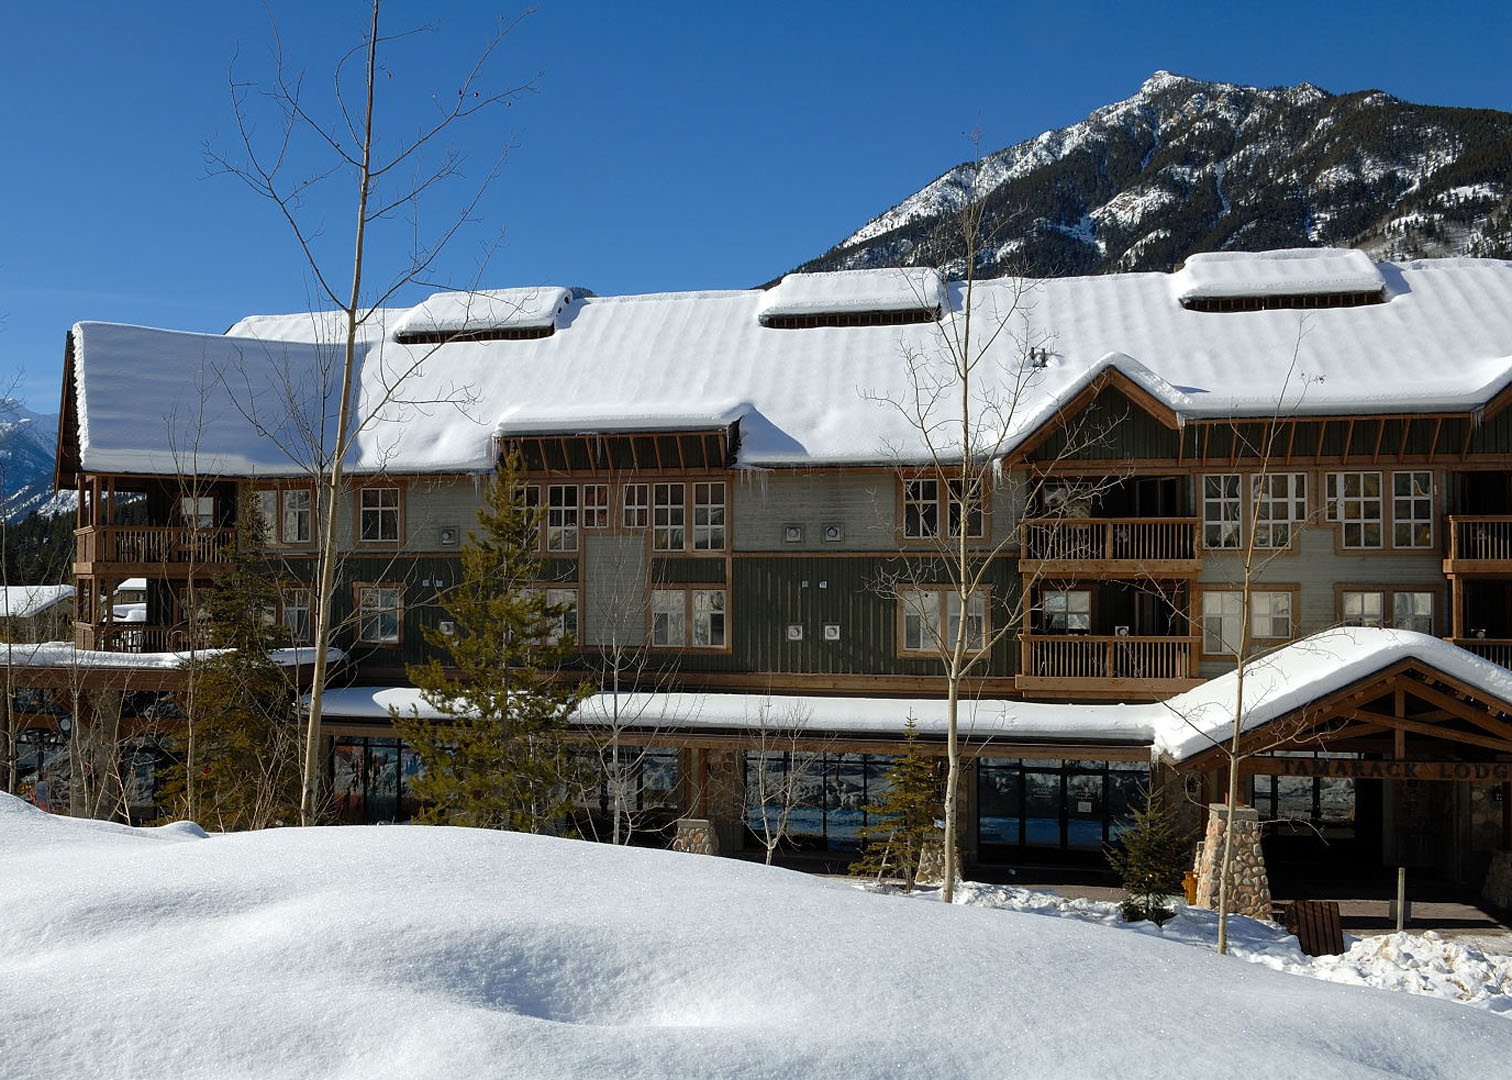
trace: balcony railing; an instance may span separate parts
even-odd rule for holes
[[[1449,516],[1448,524],[1449,547],[1446,570],[1463,572],[1472,568],[1464,564],[1481,564],[1490,569],[1497,569],[1496,564],[1507,564],[1499,569],[1512,568],[1512,515],[1493,516]]]
[[[1023,561],[1101,566],[1111,568],[1187,564],[1195,570],[1197,565],[1200,522],[1195,518],[1142,518],[1096,519],[1040,518],[1023,521]]]
[[[225,551],[233,541],[234,531],[229,529],[193,529],[181,526],[102,526],[75,530],[76,550],[75,561],[81,563],[120,563],[154,565],[214,564],[228,562]]]
[[[1512,639],[1466,638],[1451,639],[1451,643],[1467,650],[1481,657],[1506,668],[1512,668]]]
[[[197,635],[188,627],[174,627],[156,626],[137,623],[104,623],[98,624],[78,623],[76,627],[76,646],[81,649],[123,653],[151,653],[177,651],[208,647],[202,631]]]
[[[1117,679],[1143,681],[1187,680],[1195,678],[1196,638],[1183,637],[1059,635],[1027,635],[1021,638],[1021,674],[1035,679],[1083,680],[1110,680]]]

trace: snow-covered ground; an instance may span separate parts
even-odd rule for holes
[[[1512,1057],[1512,1023],[1484,1011],[1421,997],[1296,977],[1157,936],[1021,911],[907,901],[755,864],[514,834],[413,827],[293,829],[210,837],[188,824],[150,831],[53,817],[0,795],[0,1072],[10,1080],[38,1077],[878,1076],[1251,1076],[1283,1070],[1290,1076],[1501,1076]]]

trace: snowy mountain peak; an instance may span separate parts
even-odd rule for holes
[[[877,217],[827,253],[799,268],[808,271],[903,265],[937,265],[957,274],[962,268],[944,244],[941,227],[974,191],[988,200],[986,229],[997,241],[981,253],[979,271],[1047,276],[1133,270],[1168,270],[1194,252],[1319,246],[1358,247],[1383,258],[1459,255],[1512,255],[1512,186],[1500,164],[1512,156],[1512,113],[1412,105],[1375,90],[1336,95],[1310,83],[1269,89],[1201,80],[1159,69],[1130,97],[1099,108],[1081,123],[1050,131],[955,168]]]

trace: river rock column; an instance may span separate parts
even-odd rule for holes
[[[1230,869],[1229,912],[1266,920],[1272,918],[1272,901],[1262,849],[1258,809],[1247,806],[1234,807],[1234,850]],[[1217,910],[1226,829],[1229,810],[1227,804],[1210,804],[1205,836],[1198,848],[1196,865],[1197,887],[1195,906]]]

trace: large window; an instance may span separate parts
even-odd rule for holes
[[[651,595],[651,645],[658,648],[723,649],[727,646],[726,595],[725,589],[689,588],[685,589],[654,589]]]
[[[980,480],[964,481],[960,478],[945,480],[930,478],[917,478],[903,480],[903,534],[905,539],[932,539],[941,536],[942,520],[948,537],[959,536],[964,524],[967,537],[978,538],[985,536],[984,496]]]
[[[935,652],[953,648],[960,627],[961,609],[960,596],[953,591],[936,589],[907,589],[899,592],[902,628],[902,652]],[[970,597],[966,606],[966,648],[975,652],[984,648],[988,632],[986,596],[978,594]]]
[[[1398,591],[1393,594],[1393,628],[1415,631],[1427,634],[1434,634],[1434,593],[1430,591]]]
[[[578,488],[574,485],[549,485],[547,490],[546,547],[549,552],[575,552],[578,548],[579,525]]]
[[[1344,589],[1339,592],[1339,620],[1344,626],[1389,627],[1430,634],[1434,632],[1435,591],[1428,590],[1363,589]]]
[[[281,590],[279,619],[282,626],[288,631],[290,643],[294,645],[309,645],[312,641],[311,600],[311,590],[301,587],[289,587]]]
[[[726,545],[725,486],[724,482],[700,482],[693,484],[694,493],[693,548],[699,551],[723,551]]]
[[[547,605],[558,610],[553,627],[548,640],[554,644],[570,638],[575,640],[578,632],[578,591],[574,588],[548,588],[545,593]]]
[[[1432,473],[1428,471],[1405,471],[1392,473],[1393,497],[1393,545],[1399,548],[1431,548],[1433,544],[1433,514]]]
[[[1333,472],[1326,475],[1326,507],[1328,520],[1340,524],[1342,548],[1373,549],[1384,547],[1384,525],[1382,487],[1382,474],[1378,472]]]
[[[607,484],[585,484],[582,488],[582,526],[588,529],[608,529],[610,520],[610,490]]]
[[[180,497],[180,520],[183,525],[195,528],[208,529],[216,526],[215,501],[212,496],[185,496]]]
[[[1305,473],[1279,473],[1275,474],[1258,474],[1251,477],[1251,495],[1255,513],[1253,525],[1255,547],[1265,549],[1279,549],[1289,547],[1297,528],[1307,518],[1307,478]]]
[[[1129,827],[1149,782],[1148,765],[1142,762],[1108,762],[1089,760],[979,758],[976,763],[978,796],[977,816],[978,840],[984,859],[992,859],[995,848],[1020,846],[1095,851],[1117,840]]]
[[[398,543],[400,536],[400,489],[396,487],[367,487],[360,490],[360,539],[366,543]]]
[[[659,483],[653,485],[653,551],[683,551],[686,545],[686,496],[685,485],[681,483]]]
[[[1366,591],[1346,590],[1340,594],[1340,619],[1343,626],[1362,627],[1380,627],[1384,625],[1384,593],[1377,591]]]
[[[630,483],[624,485],[622,492],[623,510],[622,527],[626,529],[639,529],[648,527],[650,516],[650,485],[645,483]]]
[[[401,639],[401,587],[395,584],[361,584],[356,586],[356,602],[358,622],[357,641],[370,644],[398,644]]]
[[[860,846],[860,828],[881,818],[865,810],[886,794],[890,787],[886,774],[895,759],[876,755],[767,752],[749,751],[745,758],[747,824],[757,843],[786,814],[787,845],[799,848],[821,847],[836,851],[854,851]]]
[[[1236,549],[1242,547],[1241,534],[1242,509],[1240,473],[1228,474],[1209,474],[1202,477],[1202,491],[1203,541],[1206,548],[1215,550]]]
[[[1237,653],[1241,641],[1244,613],[1243,593],[1239,591],[1214,591],[1202,593],[1202,610],[1203,652],[1210,655],[1231,655]],[[1293,597],[1290,591],[1267,591],[1255,590],[1250,593],[1250,636],[1257,641],[1287,640],[1293,636]]]
[[[1045,633],[1056,635],[1089,633],[1091,628],[1091,590],[1071,589],[1046,589],[1043,594],[1042,621]]]
[[[279,539],[282,544],[308,544],[312,537],[312,526],[313,492],[307,488],[285,488],[280,493],[281,506]]]

